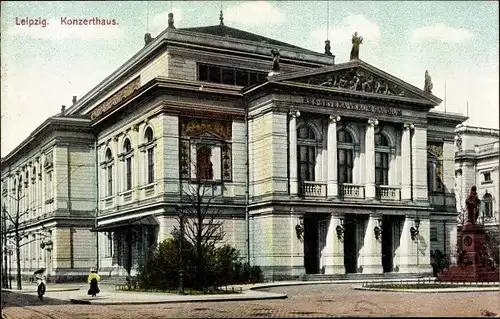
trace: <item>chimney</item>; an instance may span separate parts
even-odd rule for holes
[[[77,103],[77,96],[73,96],[72,101],[72,103],[73,105]]]
[[[61,110],[61,115],[64,116],[65,114],[65,110],[66,106],[64,105],[62,105]]]
[[[149,44],[153,39],[150,33],[146,33],[144,37],[145,45]]]

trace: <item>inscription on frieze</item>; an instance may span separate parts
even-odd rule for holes
[[[401,109],[385,106],[358,103],[354,102],[338,101],[317,98],[311,97],[303,97],[303,103],[311,105],[331,108],[338,109],[360,111],[368,112],[386,115],[397,116],[402,116],[402,111]]]
[[[109,98],[103,102],[93,109],[90,113],[90,118],[93,120],[110,110],[133,94],[133,93],[141,87],[140,79],[139,77],[134,80],[121,89]]]

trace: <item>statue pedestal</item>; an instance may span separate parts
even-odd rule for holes
[[[443,270],[438,276],[439,281],[481,282],[499,281],[499,276],[498,269],[494,268],[492,264],[488,262],[488,255],[485,247],[486,235],[483,225],[475,225],[469,222],[464,225],[462,232],[462,237],[461,248],[462,254],[458,259],[458,265]]]

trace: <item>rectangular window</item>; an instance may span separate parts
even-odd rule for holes
[[[256,72],[250,72],[249,75],[249,85],[252,85],[257,83],[258,81],[258,77]]]
[[[201,81],[208,81],[209,77],[208,75],[209,73],[209,69],[208,65],[200,64],[198,66],[198,80]]]
[[[235,85],[235,71],[234,69],[222,68],[222,83],[224,84],[231,85]]]
[[[315,181],[315,158],[316,154],[314,146],[310,146],[300,145],[299,148],[299,176],[301,181]]]
[[[214,83],[221,83],[221,68],[216,66],[209,66],[209,76],[208,81]]]
[[[195,145],[195,150],[193,150],[196,160],[194,169],[191,171],[196,172],[196,179],[203,180],[213,180],[217,181],[221,180],[222,173],[221,166],[221,147],[218,145],[211,145],[199,143]]]
[[[53,198],[52,191],[52,171],[47,173],[47,178],[44,180],[46,181],[45,186],[45,192],[46,200],[52,199]]]
[[[482,183],[488,183],[492,182],[491,175],[491,173],[490,172],[486,172],[484,173],[483,174],[483,179]]]
[[[378,185],[388,185],[389,165],[389,155],[388,153],[380,152],[376,152],[375,155],[375,184]]]
[[[130,157],[126,159],[126,190],[131,190],[132,188],[132,158]]]
[[[225,84],[230,85],[247,86],[261,82],[265,81],[267,78],[267,73],[235,68],[212,65],[200,63],[198,66],[198,80],[207,82]]]
[[[153,148],[149,148],[147,151],[147,158],[148,174],[147,178],[148,182],[148,184],[153,183],[155,179],[154,174],[154,150]]]
[[[236,70],[236,85],[241,86],[248,86],[249,83],[248,72],[241,70]]]
[[[346,149],[338,149],[338,183],[353,183],[353,177],[352,173],[353,169],[353,151]]]
[[[111,165],[107,167],[107,196],[111,196],[113,193],[113,179],[112,174],[113,174],[112,170],[112,166]]]
[[[113,236],[112,232],[108,232],[107,235],[107,241],[106,252],[106,256],[104,257],[112,257],[113,251]]]
[[[430,240],[433,241],[437,241],[438,239],[438,235],[437,228],[432,227],[431,229],[430,227]]]

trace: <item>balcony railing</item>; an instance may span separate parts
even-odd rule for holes
[[[382,185],[378,185],[380,186],[376,186],[376,195],[377,199],[384,200],[390,200],[397,201],[401,200],[401,189],[398,187]]]
[[[339,185],[339,195],[341,198],[348,199],[348,198],[355,199],[364,199],[365,197],[365,190],[364,185],[360,185],[347,183],[344,183]]]
[[[304,181],[302,184],[302,195],[306,197],[326,197],[326,188],[327,184],[326,182]]]

